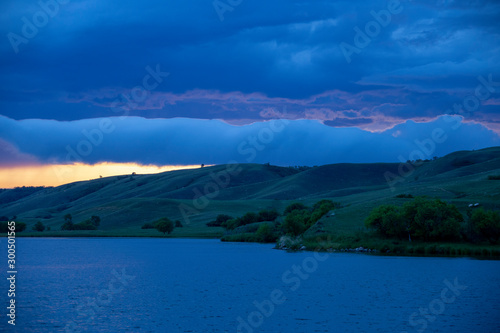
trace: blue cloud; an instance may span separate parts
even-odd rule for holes
[[[387,9],[388,1],[353,2],[348,0],[331,2],[303,0],[245,1],[224,14],[224,21],[220,21],[211,1],[193,0],[174,3],[157,0],[142,3],[134,1],[75,1],[59,5],[57,11],[26,43],[18,44],[19,52],[15,53],[9,39],[5,37],[0,45],[0,53],[3,60],[0,66],[0,113],[14,119],[38,118],[68,120],[110,116],[109,109],[97,98],[68,103],[67,96],[87,96],[111,88],[130,90],[143,79],[145,66],[159,64],[172,75],[156,91],[163,93],[183,94],[193,90],[218,91],[224,93],[259,93],[270,98],[283,98],[301,101],[305,106],[309,98],[331,91],[338,91],[353,96],[380,90],[395,91],[402,94],[404,107],[379,107],[389,102],[389,94],[374,96],[369,107],[354,100],[349,109],[369,114],[376,124],[375,114],[394,118],[391,125],[408,119],[431,118],[444,114],[453,102],[463,98],[463,92],[474,88],[473,82],[478,75],[499,74],[496,70],[500,55],[498,43],[500,5],[495,1],[401,1],[402,12],[391,16],[391,22],[383,28],[359,54],[353,54],[353,62],[348,65],[339,47],[340,42],[354,43],[355,26],[363,30],[367,23],[374,20],[372,13]],[[208,100],[186,100],[181,103],[167,105],[160,109],[144,107],[134,110],[131,115],[150,118],[161,117],[221,118],[229,120],[259,120],[258,114],[262,108],[251,103],[234,105],[231,109]],[[42,9],[38,2],[23,0],[2,2],[0,31],[3,36],[14,33],[22,37],[23,16],[30,22]],[[299,117],[309,105],[300,109],[287,104],[289,113],[295,113]],[[471,120],[482,121],[486,119],[482,110],[471,116]],[[335,100],[319,106],[338,110]]]
[[[356,128],[333,128],[313,120],[275,120],[236,127],[218,120],[205,120],[181,118],[169,119],[147,119],[134,117],[89,119],[69,122],[45,120],[14,120],[0,116],[0,139],[14,149],[25,160],[29,157],[43,163],[65,163],[82,162],[92,164],[100,162],[136,162],[141,164],[172,165],[187,164],[221,164],[233,161],[244,163],[270,163],[278,165],[316,165],[345,162],[396,162],[403,159],[431,158],[462,149],[476,149],[500,145],[500,139],[498,135],[479,124],[463,123],[461,117],[444,116],[431,122],[419,123],[409,121],[377,134]]]

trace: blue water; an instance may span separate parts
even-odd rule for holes
[[[163,239],[17,239],[16,329],[7,324],[6,310],[3,310],[0,330],[16,332],[238,332],[292,332],[500,332],[500,262],[462,258],[423,258],[389,257],[342,253],[335,254],[291,253],[272,249],[272,245],[225,243],[214,240]],[[2,308],[7,306],[7,289],[6,278],[0,283]],[[1,243],[2,275],[6,275],[6,242],[4,238]],[[457,284],[453,292],[446,283]]]

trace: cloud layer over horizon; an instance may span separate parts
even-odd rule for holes
[[[403,159],[430,158],[463,149],[476,149],[500,145],[500,2],[493,0],[411,0],[337,1],[290,0],[263,1],[189,0],[176,2],[117,0],[7,0],[0,3],[0,153],[0,167],[5,169],[23,165],[53,165],[77,162],[92,164],[103,162],[166,165],[222,164],[230,161],[264,163],[280,165],[315,165],[343,162],[397,162]]]
[[[460,113],[454,106],[474,95],[480,79],[492,75],[493,91],[466,117],[500,133],[500,74],[498,66],[500,62],[500,3],[493,1],[402,1],[390,15],[390,1],[313,1],[307,0],[243,1],[220,16],[211,1],[191,0],[176,3],[154,0],[148,2],[76,0],[59,5],[47,22],[22,41],[12,39],[13,34],[24,38],[23,31],[30,32],[25,26],[43,9],[37,1],[3,1],[0,31],[4,37],[0,46],[3,61],[0,65],[0,108],[3,115],[13,119],[39,119],[73,120],[114,116],[114,101],[120,100],[119,106],[127,108],[129,115],[147,118],[175,118],[221,119],[234,124],[246,124],[271,118],[318,119],[333,127],[357,126],[368,130],[383,130],[408,120],[429,121],[443,114]],[[170,74],[138,101],[126,102],[149,73],[147,66]],[[357,27],[366,34],[366,26],[378,20],[382,22],[369,39],[357,38]],[[341,47],[343,42],[359,49],[347,57]]]
[[[431,159],[435,156],[442,156],[457,150],[471,150],[500,145],[500,137],[494,132],[479,124],[462,122],[462,118],[457,116],[443,116],[431,122],[419,123],[408,121],[383,132],[375,133],[355,128],[332,128],[314,120],[275,120],[240,126],[231,125],[218,120],[203,120],[182,118],[168,119],[149,119],[134,117],[99,118],[67,122],[47,120],[14,120],[0,116],[0,128],[3,138],[0,144],[0,154],[9,154],[10,159],[2,160],[2,166],[11,166],[31,164],[69,164],[77,162],[95,164],[100,162],[135,163],[146,165],[179,165],[241,163],[269,163],[282,166],[297,165],[319,165],[335,163],[404,162],[409,159]]]

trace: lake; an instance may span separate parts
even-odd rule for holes
[[[223,243],[217,240],[124,238],[71,238],[67,239],[17,238],[16,328],[7,324],[7,281],[3,277],[1,285],[3,311],[0,329],[15,332],[305,332],[500,332],[500,261],[480,260],[465,258],[433,258],[382,256],[351,253],[320,253],[306,252],[290,253],[272,249],[273,245],[242,243]],[[6,273],[7,243],[4,239],[0,242],[4,277]]]

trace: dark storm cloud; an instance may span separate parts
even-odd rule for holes
[[[182,117],[208,119],[222,119],[230,123],[247,123],[269,119],[271,113],[290,119],[317,119],[341,126],[350,125],[335,119],[349,119],[350,123],[372,130],[386,129],[409,119],[428,121],[442,114],[454,113],[452,106],[475,92],[479,76],[486,77],[491,73],[494,82],[500,81],[500,49],[499,36],[500,4],[495,1],[377,1],[245,1],[224,13],[222,22],[211,1],[194,0],[173,2],[157,1],[70,1],[42,0],[49,13],[46,24],[40,21],[44,10],[38,1],[3,1],[0,7],[1,26],[0,101],[1,114],[13,119],[34,118],[68,120],[115,116],[111,109],[120,94],[130,95],[134,87],[140,86],[147,73],[146,67],[159,66],[170,74],[158,87],[148,93],[147,100],[128,109],[128,115],[150,118]],[[495,129],[498,118],[500,88],[495,86],[495,92],[465,117]],[[387,21],[358,53],[351,53],[349,64],[340,46],[344,42],[356,47],[356,27],[366,33],[366,26],[376,18]],[[13,33],[21,38],[36,18],[39,26],[25,42],[13,41]],[[392,7],[397,8],[388,21],[382,16]]]

